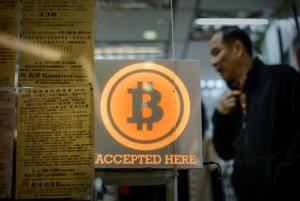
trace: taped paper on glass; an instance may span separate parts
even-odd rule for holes
[[[19,0],[1,0],[0,5],[0,87],[7,86],[11,87],[14,85],[15,69],[16,60],[17,42],[17,38],[19,10]]]
[[[32,1],[34,0],[23,0],[23,19],[21,35],[21,43],[28,48],[20,53],[19,86],[82,86],[91,83],[91,78],[93,67],[94,43],[94,10],[95,0],[75,1],[69,1],[53,0],[50,2],[46,0]]]
[[[13,161],[13,144],[14,138],[15,116],[15,91],[11,88],[0,88],[0,198],[11,198],[12,179]]]
[[[93,118],[93,103],[91,97],[92,90],[88,87],[58,88],[25,88],[20,90],[17,109],[18,117],[17,157],[16,180],[16,199],[66,198],[89,199],[92,194],[92,186],[94,171],[93,161],[94,157]]]

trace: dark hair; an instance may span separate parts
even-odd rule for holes
[[[248,54],[252,57],[252,43],[250,38],[246,31],[243,30],[236,26],[223,26],[225,27],[221,27],[217,32],[219,32],[223,33],[222,40],[225,44],[227,44],[231,45],[234,41],[238,40],[242,42]]]

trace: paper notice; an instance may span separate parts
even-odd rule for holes
[[[17,111],[18,115],[17,161],[16,184],[16,199],[51,198],[65,198],[88,199],[92,196],[92,186],[94,167],[93,162],[94,156],[93,152],[94,148],[93,127],[93,113],[91,93],[90,87],[76,87],[72,88],[38,88],[22,89],[19,94]]]
[[[19,9],[18,4],[19,0],[1,0],[0,5],[0,86],[13,86],[14,82],[16,58],[16,38],[18,26],[18,13]]]
[[[20,57],[19,85],[24,86],[82,86],[91,83],[91,78],[93,67],[94,43],[94,8],[95,0],[76,1],[46,0],[23,0],[23,18],[21,36],[21,42],[28,47],[27,50],[21,52]]]
[[[15,110],[15,93],[12,88],[1,88],[0,91],[0,198],[11,198],[12,175],[13,163],[12,165],[13,157],[13,141]]]

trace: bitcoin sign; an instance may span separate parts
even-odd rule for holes
[[[108,81],[103,89],[99,104],[100,116],[107,131],[117,142],[128,148],[136,150],[156,150],[168,146],[180,136],[184,130],[189,120],[190,112],[190,100],[188,92],[184,84],[174,72],[163,66],[158,64],[144,62],[146,63],[138,63],[127,66],[116,72]]]

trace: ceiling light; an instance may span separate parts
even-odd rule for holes
[[[199,18],[194,20],[194,25],[233,25],[266,25],[270,22],[269,21],[268,19],[260,18]]]
[[[206,80],[201,80],[200,84],[201,88],[206,88]]]
[[[216,88],[222,88],[224,85],[225,84],[223,80],[218,79],[218,80],[215,81],[215,84]]]
[[[207,83],[207,87],[210,88],[214,88],[215,86],[215,81],[213,80],[208,80]]]
[[[157,39],[157,32],[152,30],[147,30],[143,32],[143,38],[146,40],[153,40]]]
[[[123,8],[128,9],[146,9],[148,8],[148,4],[144,3],[123,3]]]
[[[123,46],[114,46],[100,47],[96,47],[94,51],[96,55],[97,54],[159,54],[163,53],[163,49],[161,47],[155,46],[133,46],[125,45]]]

